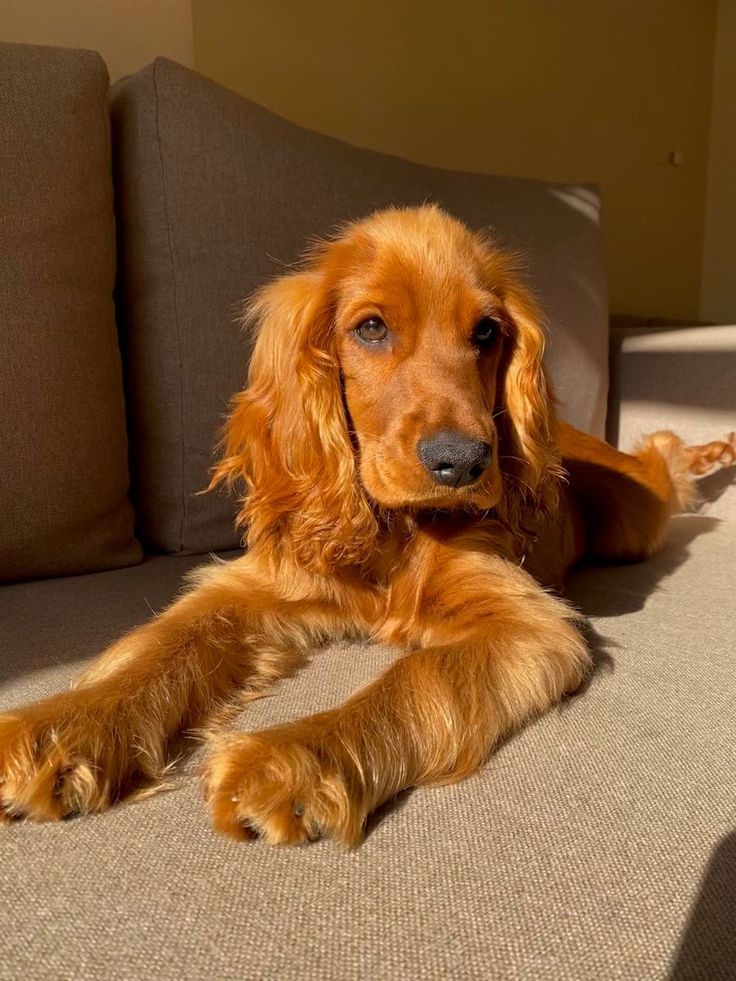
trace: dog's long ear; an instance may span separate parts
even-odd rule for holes
[[[498,512],[514,533],[528,540],[534,538],[542,520],[557,507],[560,481],[563,476],[557,440],[554,400],[543,363],[545,336],[541,314],[531,294],[510,277],[503,288],[503,303],[509,322],[509,331],[504,340],[505,347],[500,366],[496,399],[498,412],[497,420],[500,437],[499,455],[504,484],[504,493]]]
[[[358,480],[357,461],[348,430],[332,326],[333,313],[329,290],[317,264],[310,269],[282,277],[258,292],[245,313],[257,332],[250,368],[248,388],[234,399],[224,438],[224,455],[212,481],[244,479],[249,488],[237,521],[247,527],[248,545],[285,546],[300,564],[326,574],[338,565],[359,563],[370,555],[378,532],[374,514]]]

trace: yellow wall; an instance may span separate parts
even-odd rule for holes
[[[718,7],[718,21],[713,83],[713,100],[710,137],[704,248],[702,277],[701,316],[705,319],[723,323],[736,323],[736,0],[720,0]]]
[[[158,55],[164,55],[185,65],[192,65],[192,13],[190,0],[12,0],[8,2],[0,1],[0,40],[19,43],[86,48],[98,51],[106,62],[111,80],[136,71],[148,64]]]
[[[736,321],[736,277],[731,273],[736,240],[736,0],[454,0],[174,0],[21,0],[1,5],[0,38],[10,41],[88,47],[102,52],[113,80],[163,55],[195,68],[295,121],[356,143],[436,165],[561,180],[595,180],[603,187],[605,201],[604,224],[612,310],[622,313]],[[672,149],[684,153],[684,166],[669,164]]]
[[[193,0],[194,68],[292,120],[358,144],[442,166],[559,180],[595,180],[602,186],[605,198],[604,224],[612,310],[616,312],[689,318],[698,314],[716,0],[312,0]],[[671,166],[668,154],[681,150],[685,165]]]

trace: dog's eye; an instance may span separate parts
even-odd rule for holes
[[[499,324],[493,317],[486,316],[479,321],[474,330],[473,339],[478,346],[489,346],[495,339],[499,330]]]
[[[379,317],[371,317],[359,324],[355,329],[357,336],[363,341],[367,343],[378,343],[385,340],[388,336],[388,329],[385,323]]]

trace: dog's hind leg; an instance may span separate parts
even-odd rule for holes
[[[687,446],[674,432],[660,431],[643,437],[631,455],[624,453],[592,437],[566,426],[563,430],[563,459],[570,478],[569,494],[581,517],[585,531],[586,554],[598,558],[623,561],[644,559],[656,551],[663,540],[670,517],[692,506],[697,499],[696,478],[720,466],[732,466],[736,461],[736,434],[698,446]]]

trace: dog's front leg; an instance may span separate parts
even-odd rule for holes
[[[482,764],[498,740],[578,687],[590,661],[584,642],[574,627],[571,608],[544,592],[529,576],[501,558],[463,554],[443,561],[409,612],[404,611],[406,639],[419,638],[423,647],[399,659],[386,673],[339,708],[276,728],[226,738],[210,759],[205,781],[216,828],[237,838],[260,836],[272,844],[294,844],[326,834],[351,847],[361,840],[369,813],[403,789],[413,786],[458,781]],[[390,633],[395,635],[402,611],[397,608]]]
[[[177,738],[184,731],[203,724],[243,685],[256,689],[288,673],[311,645],[340,627],[336,607],[293,587],[286,597],[256,560],[247,555],[230,563],[206,567],[197,573],[197,585],[151,622],[130,632],[107,650],[70,690],[0,716],[0,818],[58,819],[70,814],[103,810],[115,801],[159,782],[175,754]]]

